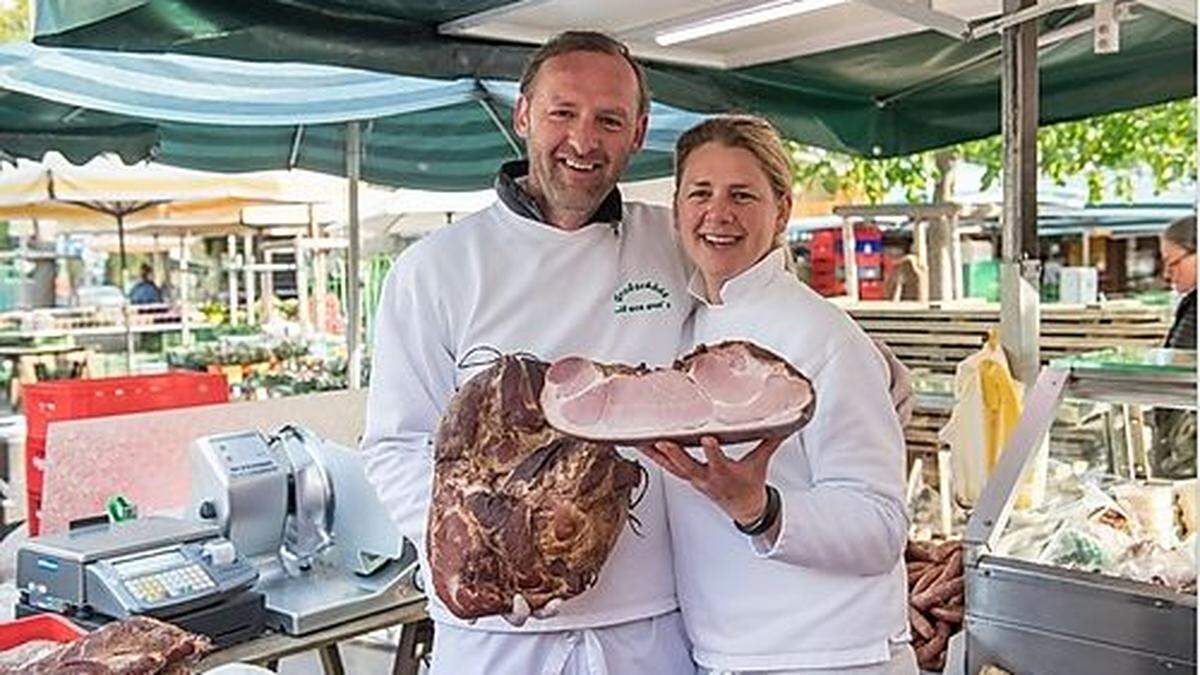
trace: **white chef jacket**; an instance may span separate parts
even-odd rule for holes
[[[676,611],[646,619],[598,628],[536,633],[513,634],[471,630],[448,624],[438,624],[434,644],[434,663],[429,675],[463,675],[469,673],[497,675],[694,675],[695,670],[680,613]]]
[[[905,451],[902,432],[889,396],[887,367],[873,344],[844,312],[823,299],[784,268],[784,252],[778,249],[721,288],[721,305],[708,305],[697,277],[691,289],[700,301],[694,320],[694,342],[701,345],[735,338],[755,342],[786,359],[814,383],[816,414],[802,431],[788,438],[772,458],[767,479],[782,495],[781,531],[771,549],[739,533],[721,508],[686,482],[667,476],[666,485],[678,594],[697,664],[715,671],[829,669],[885,663],[908,637],[906,583],[902,557],[908,520],[903,499]],[[742,457],[754,444],[742,444],[724,448],[731,456]]]
[[[377,315],[365,435],[362,443],[368,476],[401,533],[415,542],[426,570],[424,535],[432,481],[432,433],[454,390],[481,369],[456,366],[475,347],[493,347],[504,352],[529,352],[547,361],[575,354],[603,361],[663,365],[676,358],[682,328],[694,302],[687,293],[687,268],[672,227],[669,210],[625,202],[620,224],[595,223],[570,232],[521,216],[501,202],[432,234],[403,252],[386,279]],[[596,628],[657,616],[677,610],[661,473],[644,461],[650,473],[646,494],[633,512],[641,523],[641,537],[626,529],[620,536],[594,587],[563,603],[559,616],[543,620],[532,619],[519,629],[496,617],[482,618],[470,627],[449,612],[432,591],[428,608],[435,621],[495,635]],[[493,639],[498,651],[513,648]]]

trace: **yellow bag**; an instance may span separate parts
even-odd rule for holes
[[[939,439],[950,446],[952,462],[952,481],[957,502],[966,507],[973,506],[980,495],[1021,415],[1024,389],[1022,384],[1013,378],[996,330],[992,329],[983,348],[960,363],[956,369],[954,390],[956,401],[949,422],[939,433]],[[1020,509],[1040,504],[1044,496],[1048,445],[1044,446],[1028,472],[1023,477],[1015,506]]]

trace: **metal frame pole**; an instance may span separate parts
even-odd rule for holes
[[[180,238],[179,297],[181,328],[181,338],[183,346],[190,346],[191,342],[190,319],[189,321],[190,309],[189,305],[190,301],[189,287],[190,275],[190,253],[189,248],[191,233],[188,229]]]
[[[120,275],[119,284],[124,297],[122,302],[126,352],[125,356],[126,374],[133,375],[133,356],[135,349],[134,339],[131,322],[131,308],[130,288],[127,282],[127,259],[124,222],[124,215],[118,212],[115,217],[117,222],[120,267]]]
[[[855,229],[856,223],[848,218],[843,218],[842,227],[842,238],[844,281],[845,293],[854,303],[859,300],[860,292],[858,274],[856,233]]]
[[[239,325],[238,312],[239,304],[238,300],[237,263],[237,236],[230,233],[227,237],[227,279],[229,295],[229,309],[230,325]]]
[[[245,304],[247,320],[247,325],[254,325],[258,323],[257,310],[256,273],[253,268],[257,261],[254,245],[254,239],[252,235],[246,233],[243,237],[243,274],[246,293],[246,300]]]
[[[360,261],[359,182],[362,160],[361,129],[359,122],[348,122],[346,129],[346,162],[348,185],[348,233],[349,241],[346,272],[347,308],[348,385],[351,390],[360,389],[361,383],[362,359],[360,333],[361,316]]]
[[[1037,188],[1038,162],[1036,145],[1038,122],[1037,21],[1026,21],[1003,30],[1002,40],[1002,75],[1003,188],[1004,198],[1002,229],[1001,290],[1001,339],[1016,378],[1030,386],[1036,379],[1040,363],[1039,346],[1039,304],[1040,266],[1037,235]],[[1004,0],[1003,6],[1006,16],[1036,5],[1035,0]]]

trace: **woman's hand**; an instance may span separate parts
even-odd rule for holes
[[[782,439],[765,439],[741,459],[734,460],[725,455],[716,437],[706,436],[700,439],[706,462],[695,461],[680,445],[667,441],[659,441],[639,448],[643,453],[669,473],[687,482],[714,501],[720,508],[738,523],[748,524],[760,518],[766,509],[767,501],[765,485],[768,465],[772,456],[781,444]]]

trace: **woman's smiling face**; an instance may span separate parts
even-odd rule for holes
[[[722,284],[754,265],[770,251],[786,224],[791,210],[790,194],[781,199],[776,195],[760,162],[750,151],[713,141],[700,146],[688,155],[680,176],[675,199],[675,219],[685,251],[703,276],[710,301],[719,301],[717,295]]]

